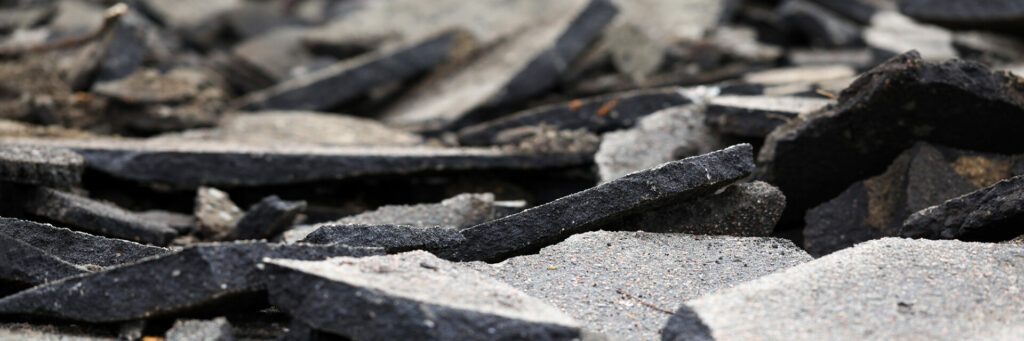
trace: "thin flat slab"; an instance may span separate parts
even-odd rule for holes
[[[180,315],[202,308],[231,311],[260,305],[258,294],[267,287],[259,263],[265,257],[314,260],[340,256],[363,256],[381,254],[380,249],[327,245],[278,245],[255,242],[237,243],[208,244],[190,247],[178,252],[146,259],[140,262],[49,283],[0,299],[0,314],[48,317],[87,322],[118,322],[163,316],[167,317]]]
[[[708,100],[706,118],[708,124],[723,133],[749,137],[764,137],[777,127],[800,115],[819,110],[835,102],[825,98],[819,98],[788,96],[718,96]]]
[[[94,265],[106,267],[135,262],[144,258],[170,253],[167,249],[140,244],[125,240],[102,237],[45,224],[12,218],[0,217],[0,233],[5,233],[14,238],[38,248],[62,260],[79,265]]]
[[[0,233],[0,289],[9,284],[19,285],[24,287],[28,287],[52,281],[87,272],[86,270],[75,265],[62,260],[40,249],[12,237],[5,233]],[[0,290],[2,296],[4,290]]]
[[[661,340],[749,340],[753,339],[788,340],[827,340],[880,339],[963,340],[1024,324],[1024,315],[1019,308],[1024,305],[1024,278],[1020,275],[1024,266],[1024,248],[1013,245],[885,238],[868,242],[716,293],[689,301],[668,322]]]
[[[772,238],[745,238],[658,233],[597,231],[575,235],[558,244],[542,249],[539,254],[515,257],[496,264],[473,262],[466,266],[503,281],[568,313],[592,330],[616,340],[656,340],[661,327],[678,304],[783,269],[809,261],[811,257],[787,240]]]
[[[801,116],[773,131],[767,138],[759,156],[758,178],[777,186],[786,194],[788,201],[783,220],[799,219],[807,209],[836,196],[854,182],[881,173],[899,153],[921,140],[954,148],[1008,154],[1024,152],[1024,144],[1019,143],[1019,131],[1015,127],[1024,126],[1024,86],[1017,77],[1003,72],[991,72],[980,64],[956,60],[940,63],[924,62],[916,52],[909,52],[892,59],[864,74],[841,94],[836,105],[824,110]]]
[[[361,147],[287,146],[249,146],[236,143],[209,141],[181,141],[170,143],[156,139],[152,140],[103,138],[91,139],[0,138],[0,143],[15,145],[67,147],[83,155],[88,166],[119,178],[146,183],[165,185],[177,189],[192,189],[204,185],[227,186],[254,186],[295,183],[317,180],[349,178],[362,175],[403,174],[425,171],[489,169],[538,169],[590,164],[592,156],[588,153],[577,153],[554,151],[544,154],[490,148],[387,147],[365,148]]]
[[[384,248],[387,253],[395,253],[416,250],[437,250],[457,245],[465,240],[461,233],[454,228],[437,226],[431,227],[421,227],[405,225],[375,225],[352,224],[348,225],[322,225],[299,242],[314,244],[338,244],[352,246],[379,247]]]
[[[61,187],[81,183],[81,176],[84,169],[84,159],[79,155],[69,150],[57,148],[50,148],[34,146],[23,146],[3,145],[0,149],[0,180],[26,184]]]
[[[466,241],[458,246],[439,253],[443,258],[466,261],[473,260],[496,260],[557,242],[572,234],[600,229],[617,218],[672,202],[704,196],[750,174],[753,170],[752,147],[747,144],[740,144],[718,151],[663,164],[653,168],[636,172],[597,186],[512,215],[478,225],[463,231]]]
[[[72,193],[46,188],[38,188],[33,190],[25,202],[23,208],[30,213],[47,218],[86,232],[148,244],[163,246],[168,245],[178,232],[166,224],[152,220],[148,220],[132,212],[111,204],[95,200]]]
[[[1024,233],[1024,176],[1017,176],[944,202],[938,205],[926,208],[913,214],[904,222],[899,234],[906,237],[922,238],[997,241],[1008,240]]]
[[[584,339],[586,335],[572,318],[554,308],[507,285],[477,272],[437,258],[426,252],[416,251],[390,256],[369,257],[361,259],[344,257],[315,262],[278,259],[266,259],[271,275],[269,296],[274,305],[314,328],[353,339],[423,339],[478,340],[511,339],[556,340]]]
[[[682,88],[670,87],[668,88],[641,90],[598,96],[538,107],[493,120],[466,127],[459,131],[459,141],[466,145],[485,145],[495,143],[495,139],[500,132],[518,127],[545,125],[560,129],[577,129],[584,128],[592,132],[599,133],[633,126],[640,118],[665,108],[687,104],[693,102],[683,92]]]
[[[286,143],[295,144],[313,144],[331,146],[408,146],[422,144],[423,138],[419,135],[388,127],[375,120],[353,116],[331,113],[300,111],[264,111],[260,112],[242,112],[221,120],[217,128],[194,137],[188,132],[177,135],[168,135],[169,138],[194,138],[235,142],[253,145],[270,145]]]
[[[389,124],[426,130],[444,128],[456,123],[461,125],[483,121],[488,118],[486,114],[470,115],[476,112],[517,103],[539,94],[555,85],[560,75],[568,69],[570,64],[601,32],[617,13],[617,8],[608,0],[574,1],[571,8],[564,16],[553,17],[536,23],[494,47],[484,51],[482,55],[456,71],[429,80],[383,113],[382,119]]]
[[[278,84],[266,89],[251,93],[240,99],[239,107],[245,110],[325,110],[353,99],[375,87],[410,78],[448,61],[472,47],[472,38],[461,32],[448,32],[411,44],[390,47],[378,52],[339,62],[328,67]]]

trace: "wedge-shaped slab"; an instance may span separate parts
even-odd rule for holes
[[[764,137],[777,127],[800,115],[822,109],[833,101],[822,98],[798,97],[753,96],[719,96],[708,100],[708,104],[706,116],[707,123],[721,132],[742,136],[755,137]]]
[[[823,340],[884,339],[961,340],[1024,324],[1024,315],[1019,308],[1024,305],[1024,278],[1020,275],[1024,265],[1024,248],[1012,245],[886,238],[863,243],[812,261],[687,302],[667,323],[661,340],[697,340],[712,339],[721,341],[758,339],[777,340]]]
[[[33,214],[57,221],[80,230],[100,235],[160,246],[167,245],[177,235],[177,231],[164,223],[146,219],[132,212],[111,204],[98,201],[72,193],[60,191],[48,188],[38,188],[31,192],[29,199],[24,204],[24,209]]]
[[[146,259],[140,262],[86,275],[68,278],[26,290],[0,300],[0,314],[12,314],[59,318],[87,322],[117,322],[163,316],[177,316],[203,308],[215,310],[229,310],[261,304],[258,294],[267,287],[259,265],[264,257],[314,260],[340,256],[362,256],[380,254],[380,249],[360,248],[332,245],[278,245],[256,242],[209,244],[190,247],[175,253]]]
[[[65,149],[30,146],[19,146],[3,145],[0,149],[0,180],[20,183],[61,187],[81,183],[81,176],[84,169],[84,159],[79,155]]]
[[[538,107],[493,120],[466,127],[459,131],[459,142],[468,145],[480,145],[493,144],[500,131],[527,126],[546,125],[559,129],[578,129],[583,128],[596,133],[614,130],[632,126],[642,117],[665,108],[691,103],[690,99],[683,94],[682,88],[670,87],[669,88],[642,90],[593,97]]]
[[[573,9],[564,15],[539,22],[487,51],[464,67],[453,72],[430,80],[386,111],[382,117],[385,122],[397,125],[425,129],[444,128],[456,122],[460,124],[483,121],[488,115],[469,115],[473,113],[520,102],[536,95],[555,85],[560,75],[569,68],[569,64],[597,37],[617,13],[617,8],[608,0],[573,1]]]
[[[0,295],[6,285],[28,287],[83,273],[88,271],[64,261],[40,249],[12,237],[5,233],[0,232]]]
[[[720,192],[709,196],[674,202],[664,206],[643,211],[624,218],[613,227],[617,230],[659,232],[671,232],[704,235],[757,236],[767,236],[772,233],[785,206],[785,196],[779,189],[761,181],[731,185]]]
[[[350,225],[329,225],[321,226],[299,242],[315,244],[337,244],[353,246],[378,247],[384,248],[388,253],[395,253],[419,249],[428,250],[437,250],[456,245],[466,240],[459,231],[453,228],[437,226],[429,227],[420,227],[405,225],[374,225],[352,224]]]
[[[680,303],[808,261],[812,258],[788,240],[773,238],[742,238],[718,236],[697,236],[686,234],[596,231],[575,235],[558,244],[542,249],[539,254],[515,257],[496,264],[473,262],[466,265],[563,309],[590,329],[616,340],[657,340],[659,330],[668,316],[663,310],[675,310]]]
[[[241,99],[241,108],[248,110],[274,109],[289,110],[321,110],[330,108],[356,98],[375,87],[402,80],[415,76],[453,58],[471,48],[473,39],[462,32],[456,31],[442,34],[411,44],[396,46],[374,53],[339,62],[331,66],[250,94]]]
[[[357,340],[386,339],[487,340],[508,339],[564,340],[583,339],[586,335],[572,318],[554,308],[507,285],[477,272],[437,258],[422,250],[397,255],[361,258],[343,257],[314,262],[279,259],[266,260],[270,272],[269,297],[274,305],[315,328]]]
[[[993,186],[984,188],[924,209],[913,214],[904,222],[899,234],[906,237],[921,238],[997,241],[1008,240],[1024,233],[1024,175],[998,182]]]
[[[1019,143],[1019,132],[1015,127],[1024,125],[1024,84],[1018,77],[1002,72],[991,72],[979,64],[956,60],[940,63],[923,62],[917,52],[909,52],[894,58],[864,74],[840,95],[837,105],[828,109],[801,116],[778,128],[769,135],[759,156],[758,178],[777,186],[786,194],[788,201],[783,220],[799,219],[806,209],[832,198],[854,182],[882,172],[898,154],[920,140],[956,148],[1010,154],[1024,151],[1024,144]]]
[[[567,151],[539,153],[484,148],[390,147],[334,147],[282,145],[272,146],[251,146],[234,143],[211,141],[178,141],[171,143],[157,139],[150,140],[128,139],[68,139],[0,138],[0,143],[36,146],[64,146],[82,154],[88,166],[119,178],[147,183],[164,185],[179,189],[193,189],[203,185],[226,186],[252,186],[282,184],[319,180],[348,178],[362,175],[385,174],[404,174],[423,171],[490,169],[538,169],[586,164],[591,162],[592,154]]]
[[[597,186],[503,218],[484,223],[462,231],[467,240],[459,246],[439,253],[445,258],[460,260],[496,260],[529,250],[535,250],[558,241],[572,234],[600,229],[617,218],[646,209],[651,209],[677,201],[703,196],[750,174],[753,170],[752,147],[747,144],[740,144],[718,151],[663,164],[653,168],[636,172]]]
[[[237,223],[234,228],[234,236],[239,239],[253,239],[268,238],[282,232],[292,226],[297,215],[306,209],[306,201],[285,201],[274,195],[263,198],[263,199],[248,210]]]
[[[134,242],[97,236],[85,233],[20,219],[0,217],[0,233],[5,233],[14,238],[38,248],[56,257],[68,262],[79,265],[96,265],[105,267],[134,262],[144,258],[169,253],[167,249],[139,244]]]

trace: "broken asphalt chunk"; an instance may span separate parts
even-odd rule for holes
[[[1015,32],[1024,26],[1024,4],[1015,0],[1002,0],[963,2],[952,0],[899,0],[899,8],[901,12],[917,20],[938,24],[945,26],[959,28],[1002,29],[1011,32]]]
[[[1024,176],[1018,176],[999,182],[994,185],[949,200],[935,206],[929,207],[915,213],[908,218],[899,231],[901,236],[917,238],[975,240],[984,241],[999,241],[1008,240],[1024,233]]]
[[[406,225],[378,225],[351,224],[347,225],[322,225],[299,242],[314,244],[338,244],[352,246],[379,247],[383,248],[389,253],[396,253],[420,249],[430,251],[451,247],[466,240],[458,230],[450,227],[433,226],[421,227]]]
[[[285,201],[274,195],[263,198],[263,199],[248,210],[234,226],[234,237],[238,239],[255,239],[268,238],[278,234],[291,227],[295,220],[296,216],[306,209],[306,201]]]
[[[5,232],[0,232],[0,296],[4,295],[9,286],[19,286],[25,288],[40,284],[83,273],[88,271],[75,265],[62,260],[40,249],[12,237]]]
[[[410,78],[459,56],[472,48],[472,38],[464,32],[454,31],[440,34],[412,44],[390,47],[378,52],[357,57],[353,59],[341,61],[329,67],[306,74],[300,77],[282,82],[269,88],[251,93],[242,98],[240,107],[245,110],[319,110],[328,109],[353,99],[375,87]]]
[[[58,318],[86,322],[118,322],[147,318],[177,316],[207,308],[217,311],[260,305],[259,294],[267,286],[259,264],[264,257],[312,260],[343,256],[358,257],[383,253],[380,249],[351,247],[335,245],[277,245],[258,242],[235,243],[206,244],[186,248],[182,251],[150,258],[134,264],[116,267],[35,287],[0,300],[0,314],[16,314]],[[131,297],[121,301],[110,297]]]
[[[854,182],[882,172],[898,154],[920,140],[955,148],[1009,154],[1024,152],[1016,127],[1024,125],[1024,84],[1019,78],[1005,72],[991,72],[980,64],[957,60],[940,63],[924,62],[916,52],[909,52],[894,58],[864,74],[839,96],[838,104],[833,107],[801,116],[779,127],[768,136],[759,156],[758,178],[779,187],[787,196],[787,207],[782,220],[798,219],[809,208],[834,197]]]
[[[29,146],[23,146],[3,145],[0,149],[0,180],[19,183],[59,187],[63,187],[77,184],[81,182],[81,176],[84,169],[84,159],[79,155],[69,150],[58,148],[52,148]]]
[[[38,248],[56,257],[73,264],[86,266],[91,265],[106,267],[135,262],[144,258],[169,253],[167,249],[139,244],[134,242],[119,239],[107,238],[67,229],[20,219],[0,217],[0,232]]]
[[[488,264],[480,262],[466,263],[467,267],[505,282],[533,296],[551,303],[574,317],[589,329],[617,340],[655,340],[670,312],[683,302],[811,260],[810,256],[787,240],[772,238],[746,238],[660,233],[595,231],[575,235],[558,244],[543,248],[539,254],[514,257],[497,264]]]
[[[785,197],[779,189],[761,181],[732,185],[710,196],[675,202],[662,207],[647,210],[624,218],[615,225],[615,229],[622,230],[656,232],[673,232],[703,235],[768,236],[772,233],[785,206]]]
[[[29,213],[59,222],[73,228],[94,234],[161,246],[167,245],[178,234],[176,230],[161,222],[145,219],[137,214],[114,205],[95,200],[75,194],[48,188],[38,188],[31,191],[24,205],[24,209]]]
[[[748,137],[765,137],[778,126],[787,122],[798,115],[812,112],[823,108],[834,101],[828,99],[790,96],[781,97],[771,96],[718,96],[708,100],[706,117],[707,123],[718,131],[725,133]]]
[[[445,258],[457,260],[497,260],[556,242],[572,234],[600,229],[617,218],[673,202],[707,195],[753,172],[752,146],[745,144],[740,144],[718,151],[677,161],[669,162],[653,168],[633,173],[597,186],[503,218],[484,223],[462,231],[467,241],[458,246],[438,253]]]
[[[389,256],[368,257],[362,259],[343,257],[314,262],[279,259],[265,260],[270,272],[269,297],[273,304],[316,329],[358,340],[385,339],[491,340],[496,339],[521,339],[554,340],[586,339],[587,333],[570,317],[541,301],[487,276],[435,257],[422,250]]]
[[[468,145],[481,145],[494,144],[500,132],[519,127],[545,125],[560,129],[575,129],[584,128],[595,133],[599,133],[633,126],[640,118],[665,108],[692,103],[679,87],[657,89],[641,90],[574,100],[564,103],[543,106],[464,128],[459,131],[459,142]]]
[[[1013,245],[886,238],[863,243],[809,262],[686,302],[668,322],[661,340],[748,340],[752,339],[833,340],[872,338],[897,339],[959,340],[1024,324],[1024,315],[1019,309],[1024,303],[1024,291],[1018,290],[1024,283],[1020,274],[1024,264],[1024,248]]]
[[[166,333],[165,338],[168,341],[230,341],[234,340],[234,336],[231,324],[223,317],[219,317],[211,320],[197,320],[179,319],[174,324]]]

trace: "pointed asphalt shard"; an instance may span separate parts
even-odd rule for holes
[[[134,262],[144,258],[169,253],[168,249],[144,245],[129,241],[92,235],[46,224],[12,218],[0,217],[0,232],[38,248],[56,257],[68,262],[79,265],[96,265],[105,267]]]

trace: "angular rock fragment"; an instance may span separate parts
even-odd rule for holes
[[[137,214],[114,205],[98,201],[72,193],[60,191],[48,188],[39,188],[32,191],[24,204],[24,209],[29,213],[59,222],[79,230],[99,235],[129,240],[136,242],[163,246],[168,244],[177,235],[177,231],[165,224],[151,220],[147,220]]]
[[[627,174],[652,167],[666,162],[715,151],[728,145],[705,125],[704,110],[698,106],[679,106],[660,110],[640,119],[636,126],[629,129],[605,133],[602,137],[600,147],[594,158],[602,181],[607,182]]]
[[[232,201],[227,193],[218,189],[210,187],[200,187],[197,191],[194,208],[194,214],[198,221],[200,229],[199,232],[202,237],[212,240],[223,240],[228,238],[234,231],[236,226],[245,213]]]
[[[1002,29],[1010,31],[1016,30],[1024,26],[1024,6],[1019,1],[1011,0],[1003,0],[968,2],[963,2],[951,0],[899,0],[899,11],[917,20],[939,24],[945,26],[959,28]]]
[[[345,246],[279,245],[256,242],[236,243],[209,244],[190,247],[178,252],[146,259],[140,262],[46,284],[0,299],[0,314],[15,314],[57,318],[87,322],[117,322],[148,318],[177,316],[207,308],[217,312],[261,305],[258,294],[266,288],[265,276],[261,275],[260,262],[264,257],[312,260],[343,256],[363,256],[380,254],[381,249],[353,248]],[[123,300],[110,297],[131,297]]]
[[[914,212],[977,189],[968,179],[958,173],[938,149],[925,143],[919,143],[900,155],[883,174],[855,183],[834,199],[807,211],[804,233],[804,246],[811,254],[822,255],[872,239],[897,236],[904,220]]]
[[[44,224],[18,219],[0,217],[0,232],[40,249],[64,261],[78,265],[87,266],[91,265],[105,267],[135,262],[144,258],[169,253],[167,249],[143,245],[128,241],[97,236]]]
[[[233,236],[238,239],[255,239],[268,238],[278,234],[291,227],[295,220],[296,216],[306,209],[306,201],[285,201],[274,195],[264,198],[248,210],[235,225]]]
[[[100,83],[117,80],[131,75],[142,63],[149,52],[148,39],[152,39],[147,35],[155,35],[158,27],[141,13],[135,9],[128,8],[118,21],[110,38],[110,42],[96,73],[96,82]]]
[[[800,30],[811,41],[812,45],[828,47],[840,47],[853,46],[861,43],[860,28],[856,23],[833,12],[809,0],[787,0],[780,5],[778,9],[782,18]]]
[[[456,31],[443,33],[412,44],[391,47],[378,52],[339,62],[326,68],[306,74],[301,77],[285,81],[266,89],[251,93],[240,100],[240,107],[245,110],[319,110],[328,109],[364,94],[372,88],[407,79],[450,60],[456,59],[472,47],[472,39],[463,32]]]
[[[1019,309],[1024,303],[1024,291],[1015,289],[1024,285],[1020,272],[1024,265],[1024,249],[1011,245],[885,238],[864,243],[848,249],[687,302],[668,322],[663,332],[662,340],[748,340],[752,339],[829,340],[873,338],[952,340],[967,339],[1024,323],[1024,316]]]
[[[561,129],[575,129],[582,128],[598,133],[632,126],[642,117],[665,108],[691,103],[690,99],[677,87],[643,90],[600,96],[539,107],[494,120],[463,128],[459,132],[459,142],[468,145],[483,145],[495,143],[495,139],[500,132],[519,127],[545,125]]]
[[[175,323],[166,333],[165,338],[168,341],[229,341],[234,340],[234,337],[231,324],[223,317],[219,317],[211,320],[189,320],[179,319]]]
[[[918,53],[911,52],[894,58],[866,73],[840,95],[837,106],[802,116],[778,128],[769,135],[759,156],[758,178],[779,187],[787,196],[787,207],[782,220],[799,219],[807,209],[834,197],[854,182],[882,172],[898,154],[920,140],[956,148],[1010,154],[1024,152],[1016,126],[1024,124],[1024,97],[1017,95],[1024,90],[1024,85],[1016,76],[989,71],[979,64],[957,60],[940,63],[923,62]]]
[[[785,206],[785,197],[781,191],[767,183],[756,181],[749,183],[735,184],[711,196],[675,202],[659,208],[647,210],[621,219],[619,223],[608,229],[670,233],[683,233],[707,235],[758,236],[767,236],[771,234]]]
[[[116,80],[95,83],[94,93],[113,99],[110,109],[122,115],[113,115],[119,124],[128,128],[147,131],[160,131],[185,129],[213,125],[224,105],[226,96],[223,90],[211,81],[206,74],[196,69],[178,68],[165,73],[155,69],[143,68],[127,76]]]
[[[40,284],[83,273],[88,271],[75,265],[62,260],[40,249],[12,237],[4,232],[0,232],[0,296],[5,293],[10,286],[18,286],[25,288]]]
[[[708,124],[721,132],[750,137],[765,137],[778,126],[787,122],[798,115],[812,112],[823,108],[834,102],[825,98],[758,96],[718,96],[708,100],[706,119]]]
[[[4,145],[0,151],[0,180],[28,184],[61,187],[77,184],[81,182],[81,176],[84,169],[84,159],[79,155],[66,149],[25,146],[18,146]]]
[[[76,151],[84,157],[88,166],[119,178],[146,183],[163,185],[178,189],[190,189],[205,185],[228,186],[250,186],[297,183],[316,180],[348,178],[362,175],[403,174],[426,171],[440,171],[494,169],[539,169],[587,164],[592,160],[592,154],[567,151],[540,153],[490,148],[390,147],[342,147],[281,145],[277,146],[251,146],[234,143],[211,141],[177,141],[170,143],[162,139],[143,140],[122,138],[70,139],[0,138],[0,143],[15,145],[63,147]]]
[[[590,42],[596,38],[617,13],[617,8],[608,0],[577,0],[571,2],[572,9],[565,15],[538,22],[522,32],[493,48],[488,50],[464,67],[453,72],[435,77],[388,109],[381,117],[386,123],[423,129],[440,129],[456,123],[462,125],[484,121],[492,116],[481,112],[526,100],[554,86],[562,73],[568,69],[570,61],[574,60]]]
[[[748,175],[753,171],[752,147],[745,143],[714,152],[664,164],[650,169],[636,172],[597,186],[503,218],[484,223],[462,231],[467,242],[439,253],[445,258],[460,260],[496,260],[553,243],[571,234],[600,229],[617,218],[672,202],[698,197],[712,193],[719,188]]]
[[[396,253],[420,249],[425,250],[437,250],[457,245],[465,240],[461,233],[454,228],[437,226],[429,227],[420,227],[405,225],[380,225],[351,224],[347,225],[322,225],[299,242],[314,244],[338,244],[352,246],[379,247],[384,248],[387,253]]]
[[[321,224],[297,227],[284,233],[283,238],[285,242],[292,243],[304,239],[310,233],[322,226],[336,225],[406,225],[421,228],[427,228],[437,226],[458,230],[462,230],[495,218],[494,195],[490,193],[480,193],[476,194],[464,193],[437,203],[410,205],[394,205],[382,206],[375,210]]]
[[[585,339],[588,335],[573,319],[554,308],[503,283],[421,251],[414,251],[397,255],[358,259],[343,257],[316,262],[279,259],[266,259],[271,274],[269,297],[274,305],[314,328],[353,339],[449,339],[456,340],[530,339],[553,340]]]
[[[419,135],[391,128],[371,119],[328,113],[293,111],[282,111],[280,112],[266,112],[244,113],[222,120],[211,139],[231,141],[249,144],[269,145],[285,143],[326,145],[335,146],[405,146],[421,144],[424,139]]]
[[[812,258],[787,240],[772,238],[744,238],[634,232],[613,232],[597,231],[575,235],[558,244],[542,249],[539,254],[515,257],[494,265],[479,262],[467,263],[467,267],[503,281],[568,313],[592,330],[617,340],[655,340],[668,315],[665,311],[674,309],[680,303],[808,261]]]
[[[998,241],[1007,240],[1024,233],[1024,176],[1016,176],[987,187],[921,210],[908,217],[899,231],[900,236],[918,238],[975,240],[986,241]]]

